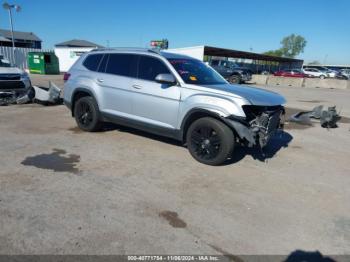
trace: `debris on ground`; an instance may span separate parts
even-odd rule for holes
[[[329,106],[327,110],[323,110],[324,106],[320,105],[316,107],[311,111],[302,111],[292,115],[288,121],[293,122],[304,125],[312,125],[312,123],[311,119],[315,119],[320,120],[320,123],[323,128],[334,128],[338,127],[337,123],[341,118],[339,114],[338,114],[336,110],[336,106],[330,107]]]
[[[9,104],[12,104],[16,102],[16,99],[15,92],[0,92],[0,106],[5,106]]]
[[[13,104],[23,104],[32,103],[32,102],[41,104],[46,105],[54,105],[63,103],[61,96],[61,89],[54,84],[51,80],[49,83],[49,88],[40,87],[36,86],[31,87],[28,91],[24,92],[17,92],[13,91],[5,92],[0,92],[0,106],[5,106]]]
[[[33,86],[35,93],[34,101],[38,101],[39,103],[52,104],[61,104],[62,102],[62,100],[60,96],[61,92],[61,89],[54,84],[54,83],[50,81],[49,84],[49,88],[47,89],[41,87]]]
[[[32,102],[35,96],[35,92],[34,88],[30,88],[29,91],[24,94],[18,96],[16,100],[16,103],[19,104],[24,104]]]

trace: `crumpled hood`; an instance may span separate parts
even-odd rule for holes
[[[18,68],[14,67],[0,67],[0,74],[22,74],[24,71]]]
[[[269,106],[282,105],[286,103],[286,101],[284,97],[277,93],[259,88],[246,86],[226,84],[221,84],[223,85],[207,86],[206,87],[219,90],[224,91],[243,98],[249,102],[254,105]]]

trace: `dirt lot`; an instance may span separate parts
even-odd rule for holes
[[[292,125],[286,125],[286,131],[281,137],[275,138],[265,152],[264,158],[259,151],[237,148],[232,160],[226,165],[218,167],[205,166],[194,161],[186,149],[173,141],[133,130],[109,124],[103,133],[84,133],[78,130],[68,110],[63,106],[20,105],[0,108],[0,254],[246,254],[288,254],[296,250],[314,251],[318,250],[324,254],[350,254],[350,224],[349,201],[350,170],[349,159],[350,141],[349,122],[346,118],[337,129],[325,130],[317,124],[309,128]],[[278,87],[273,89],[287,96],[289,108],[310,109],[319,104],[342,106],[342,114],[350,116],[350,90],[298,89]]]

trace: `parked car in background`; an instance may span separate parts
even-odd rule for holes
[[[274,76],[291,77],[296,77],[303,78],[308,76],[301,70],[299,69],[288,69],[286,70],[281,70],[274,73]]]
[[[303,71],[308,77],[316,77],[322,79],[324,79],[328,77],[328,74],[323,71],[320,70],[315,68],[304,68]]]
[[[317,66],[313,65],[307,66],[307,65],[302,67],[305,69],[308,68],[317,69],[321,72],[327,75],[327,77],[332,78],[337,78],[335,77],[339,76],[339,72],[337,71],[324,66]]]
[[[220,74],[231,83],[236,83],[240,84],[251,80],[252,78],[252,72],[247,68],[240,67],[235,63],[231,61],[223,60],[213,60],[208,64],[212,67]]]
[[[22,93],[27,91],[31,88],[31,84],[29,76],[25,71],[16,67],[12,66],[11,65],[9,61],[2,56],[4,55],[0,55],[0,92],[13,92],[17,94]]]
[[[280,128],[283,121],[285,99],[279,94],[258,88],[237,86],[229,84],[222,76],[209,66],[199,60],[183,55],[144,49],[99,49],[82,55],[79,59],[65,75],[64,96],[64,101],[81,129],[88,132],[96,131],[102,127],[103,121],[110,121],[139,129],[178,140],[187,145],[190,153],[196,160],[202,163],[212,165],[219,165],[228,159],[237,143],[253,146],[264,147],[276,131]]]
[[[339,76],[339,72],[335,70],[328,69],[326,72],[328,76],[328,77],[333,78],[337,78],[335,77]]]
[[[348,80],[350,79],[350,69],[342,69],[340,72],[341,75],[345,77],[346,77],[347,81]]]

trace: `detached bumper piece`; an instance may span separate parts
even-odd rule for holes
[[[40,87],[34,86],[33,87],[35,91],[35,101],[37,101],[41,103],[54,104],[60,104],[64,101],[60,98],[61,90],[55,84],[50,81],[49,83],[49,87],[50,88],[46,89]]]
[[[258,145],[262,148],[266,146],[271,138],[277,130],[283,128],[284,116],[285,112],[283,106],[243,106],[243,110],[245,111],[246,117],[245,119],[226,118],[226,122],[233,127],[236,131],[241,140],[248,142],[248,146],[251,147]]]
[[[61,92],[60,88],[50,81],[49,84],[49,88],[45,88],[34,86],[26,90],[22,90],[21,92],[15,90],[3,92],[0,89],[0,106],[4,106],[12,104],[24,104],[33,102],[45,105],[51,105],[62,104],[63,100],[61,97]]]
[[[299,112],[295,114],[290,117],[289,121],[292,122],[298,123],[304,125],[312,125],[312,123],[311,119],[315,119],[320,120],[320,123],[323,128],[334,128],[338,127],[337,123],[341,118],[341,117],[336,110],[336,106],[330,107],[329,106],[327,110],[323,110],[324,107],[325,106],[321,105],[314,108],[310,111]]]

